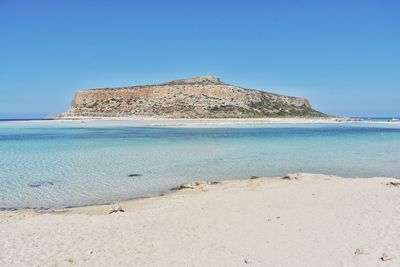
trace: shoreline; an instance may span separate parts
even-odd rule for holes
[[[400,240],[399,235],[400,223],[400,180],[392,178],[345,178],[329,175],[298,173],[282,177],[260,177],[243,180],[228,180],[216,183],[197,183],[186,184],[184,189],[162,196],[122,202],[118,205],[125,211],[110,213],[110,205],[91,206],[41,213],[30,211],[0,212],[0,231],[5,234],[0,243],[0,263],[4,266],[17,265],[108,266],[112,265],[163,266],[246,266],[250,264],[254,266],[371,266],[400,263]],[[381,255],[387,255],[384,262]]]
[[[391,182],[400,183],[400,178],[388,177],[345,177],[327,174],[301,173],[293,173],[285,176],[275,176],[271,177],[267,176],[253,176],[247,179],[231,179],[215,181],[202,180],[198,180],[191,182],[182,184],[176,187],[161,191],[152,195],[144,196],[106,203],[100,204],[92,204],[77,206],[54,208],[28,208],[8,209],[0,210],[0,217],[9,214],[35,214],[39,215],[44,214],[54,214],[61,213],[66,214],[83,213],[86,211],[90,213],[95,210],[110,210],[113,205],[127,206],[136,205],[137,203],[148,202],[162,198],[172,197],[176,195],[204,192],[211,190],[217,190],[223,187],[240,187],[257,184],[265,184],[286,181],[300,181],[321,180],[342,179],[355,180],[359,179],[361,180],[378,179],[387,180],[386,182]]]
[[[8,123],[23,124],[27,122],[35,124],[68,123],[78,123],[94,125],[115,126],[151,127],[236,127],[247,126],[251,127],[258,126],[264,126],[288,124],[292,124],[296,125],[303,124],[353,124],[357,123],[362,124],[398,125],[400,124],[399,120],[387,121],[361,120],[358,119],[333,117],[325,118],[250,118],[201,118],[197,119],[183,118],[147,117],[140,117],[81,117],[61,118],[38,120],[29,120],[1,121],[0,123]]]
[[[167,198],[171,196],[189,193],[200,192],[204,192],[210,190],[218,190],[220,186],[225,186],[232,187],[239,186],[239,187],[251,184],[278,182],[285,180],[298,181],[304,180],[302,177],[306,176],[306,180],[315,179],[329,180],[332,179],[359,179],[363,180],[374,179],[378,179],[387,180],[387,182],[396,182],[400,183],[400,178],[388,177],[344,177],[335,175],[325,174],[301,173],[293,173],[283,177],[279,176],[270,177],[268,176],[252,176],[247,179],[233,179],[214,181],[202,180],[198,180],[191,182],[182,184],[176,187],[168,189],[152,194],[146,196],[142,196],[116,201],[99,204],[91,204],[79,206],[74,206],[55,208],[14,208],[0,210],[0,217],[9,213],[14,214],[51,214],[62,213],[66,214],[71,213],[81,213],[87,211],[91,213],[92,210],[109,210],[114,205],[129,206],[148,201],[151,202],[154,200],[161,198]]]

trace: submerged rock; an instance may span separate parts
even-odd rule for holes
[[[54,182],[48,181],[39,181],[39,182],[28,184],[29,187],[35,188],[47,185],[52,185],[50,186],[54,185]]]
[[[141,177],[142,175],[143,174],[139,174],[135,173],[136,174],[129,174],[128,177]]]

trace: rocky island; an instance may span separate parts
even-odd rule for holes
[[[73,99],[70,109],[57,117],[62,118],[97,117],[131,117],[136,116],[178,118],[270,118],[293,117],[304,117],[308,118],[327,117],[327,115],[313,109],[307,99],[281,95],[264,91],[243,88],[222,82],[218,77],[206,76],[188,79],[174,80],[166,83],[155,85],[146,85],[112,88],[103,88],[77,91]]]

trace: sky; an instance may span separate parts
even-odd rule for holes
[[[192,1],[120,0],[113,1],[43,0],[0,0],[0,118],[40,117],[65,111],[69,106],[74,93],[79,89],[159,83],[175,79],[206,75],[219,76],[225,83],[308,98],[316,109],[326,113],[341,116],[400,116],[400,0],[297,1],[211,0]]]

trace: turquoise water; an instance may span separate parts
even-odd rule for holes
[[[0,127],[0,209],[41,208],[56,208],[106,203],[152,195],[165,191],[182,183],[199,179],[206,180],[238,179],[253,176],[275,176],[295,172],[307,172],[333,174],[350,177],[386,176],[400,178],[400,124],[343,124],[289,125],[277,124],[260,127],[211,128],[151,127],[134,127],[113,125],[49,122],[45,123],[29,122],[1,122]]]

